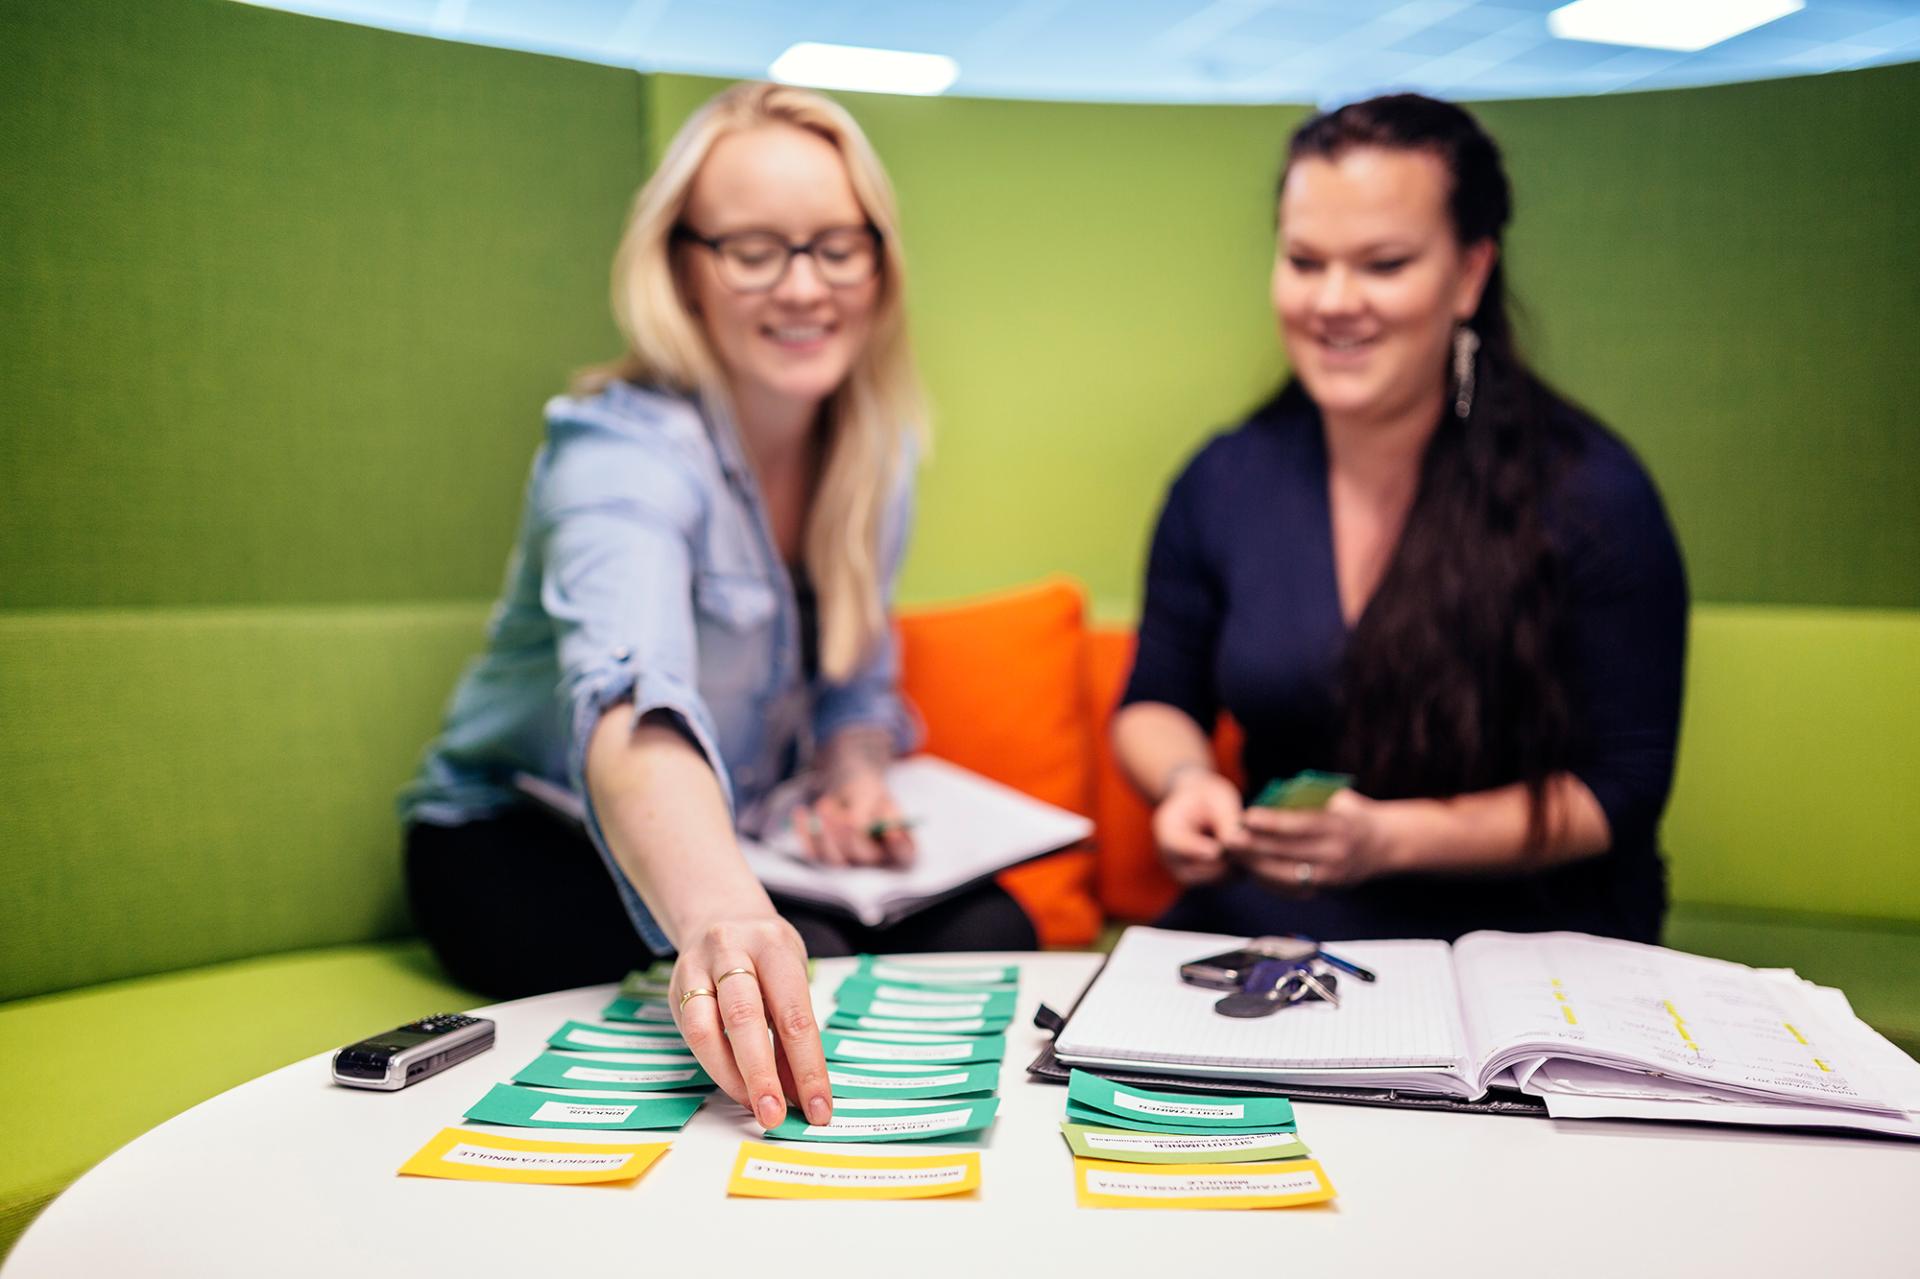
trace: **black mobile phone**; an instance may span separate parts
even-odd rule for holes
[[[492,1020],[448,1012],[412,1022],[348,1046],[335,1053],[332,1063],[333,1082],[350,1087],[389,1091],[398,1090],[494,1046],[495,1024]]]
[[[1286,937],[1263,937],[1250,940],[1245,947],[1182,964],[1180,970],[1181,979],[1186,983],[1210,989],[1239,990],[1253,967],[1264,960],[1277,959],[1305,962],[1318,954],[1319,948],[1316,942]]]

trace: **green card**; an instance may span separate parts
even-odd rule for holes
[[[964,964],[951,966],[929,965],[864,954],[858,957],[857,972],[879,981],[939,987],[974,985],[1018,984],[1019,969],[1013,965]]]
[[[905,1107],[874,1110],[844,1110],[837,1106],[829,1125],[814,1125],[792,1112],[765,1135],[782,1140],[838,1142],[883,1142],[949,1139],[990,1127],[999,1103],[998,1097],[956,1099],[923,1107]]]
[[[965,1063],[998,1062],[1005,1056],[1005,1036],[955,1037],[919,1034],[881,1033],[850,1033],[829,1028],[821,1033],[826,1059],[830,1062],[922,1064],[951,1065]]]
[[[1119,1084],[1076,1069],[1069,1078],[1069,1099],[1081,1107],[1145,1123],[1203,1129],[1267,1130],[1292,1129],[1296,1123],[1290,1101],[1280,1097],[1220,1095],[1200,1096],[1152,1091]]]
[[[658,960],[645,969],[632,971],[621,982],[619,993],[621,997],[639,1000],[653,999],[662,1000],[668,998],[674,964],[673,960]]]
[[[1083,1106],[1069,1099],[1065,1109],[1067,1121],[1094,1127],[1112,1127],[1144,1132],[1203,1136],[1224,1130],[1183,1126],[1175,1126],[1110,1114]]]
[[[864,1015],[836,1009],[827,1023],[830,1028],[853,1031],[901,1032],[943,1035],[965,1035],[998,1034],[1009,1027],[1012,1018],[1004,1015],[994,1016],[893,1018]]]
[[[1321,810],[1334,795],[1352,785],[1354,778],[1348,774],[1306,770],[1290,778],[1270,781],[1252,801],[1253,806],[1278,809],[1307,810]]]
[[[1191,1134],[1119,1130],[1063,1121],[1060,1128],[1075,1156],[1122,1162],[1184,1164],[1260,1162],[1304,1157],[1311,1152],[1294,1132],[1260,1133],[1256,1132]]]
[[[704,1069],[683,1054],[604,1054],[589,1056],[546,1051],[511,1078],[517,1083],[558,1088],[630,1091],[665,1091],[710,1088],[714,1082]]]
[[[959,992],[874,984],[851,980],[842,984],[836,994],[837,1010],[844,1013],[905,1020],[978,1017],[1012,1017],[1017,996],[1012,992]]]
[[[602,1009],[600,1015],[603,1020],[671,1025],[675,1025],[673,1009],[666,1003],[653,1000],[636,999],[623,996],[615,999]]]
[[[645,1129],[681,1129],[702,1104],[706,1095],[640,1096],[611,1097],[573,1092],[562,1094],[497,1083],[486,1095],[463,1115],[467,1120],[513,1127],[628,1130]]]
[[[551,1047],[580,1051],[686,1052],[685,1043],[674,1026],[636,1023],[623,1026],[598,1026],[570,1019],[547,1039]]]
[[[911,1099],[952,1097],[994,1092],[998,1082],[999,1062],[957,1064],[951,1067],[858,1065],[837,1061],[829,1063],[828,1070],[831,1091],[835,1098],[892,1098]]]

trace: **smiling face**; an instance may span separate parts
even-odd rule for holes
[[[1366,146],[1349,149],[1333,160],[1309,155],[1291,164],[1279,200],[1279,232],[1271,294],[1290,363],[1325,417],[1364,422],[1393,421],[1412,413],[1437,413],[1446,393],[1451,336],[1456,325],[1474,314],[1496,253],[1491,240],[1461,247],[1448,216],[1449,177],[1442,160],[1428,152]]]
[[[724,282],[714,250],[687,242],[678,249],[682,285],[724,373],[742,422],[809,417],[844,380],[868,341],[882,284],[877,273],[862,284],[833,288],[822,279],[813,256],[795,255],[779,283],[765,292],[740,292]],[[714,144],[690,189],[680,222],[705,238],[769,230],[791,244],[802,244],[829,228],[862,227],[868,222],[836,147],[818,134],[788,124],[773,124],[728,134]]]

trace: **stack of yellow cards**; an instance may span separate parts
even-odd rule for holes
[[[1084,1207],[1217,1209],[1291,1207],[1327,1201],[1335,1195],[1331,1184],[1298,1135],[1290,1102],[1278,1097],[1179,1094],[1135,1088],[1075,1070],[1070,1076],[1066,1120],[1060,1127],[1074,1155],[1077,1202]]]

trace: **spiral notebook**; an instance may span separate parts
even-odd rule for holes
[[[1244,944],[1236,938],[1133,927],[1054,1038],[1053,1053],[1065,1065],[1210,1080],[1235,1079],[1480,1102],[1506,1087],[1538,1097],[1549,1114],[1849,1128],[1920,1138],[1920,1066],[1854,1016],[1842,995],[1793,976],[1640,944],[1573,933],[1472,933],[1455,943],[1409,940],[1341,942],[1339,953],[1379,973],[1378,983],[1342,982],[1342,1006],[1298,1005],[1261,1019],[1233,1019],[1212,1011],[1220,992],[1185,985],[1178,977],[1179,965]]]

